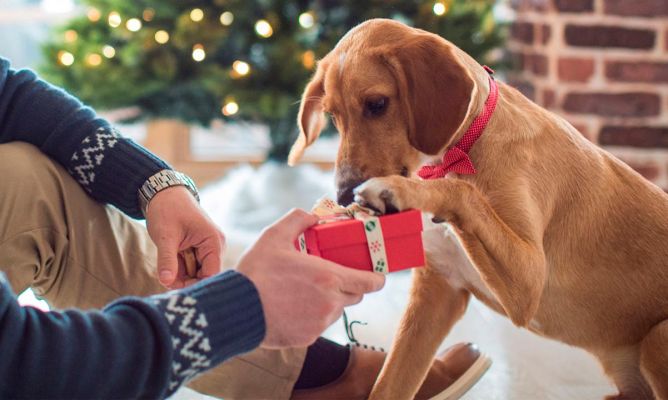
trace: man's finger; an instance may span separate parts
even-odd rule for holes
[[[197,254],[200,267],[196,275],[189,275],[190,277],[203,279],[217,274],[221,271],[222,263],[222,254],[223,248],[221,244],[217,243],[208,243],[197,249],[196,254]]]
[[[198,267],[198,262],[193,248],[189,248],[181,252],[181,254],[184,260],[186,276],[192,278],[197,277]]]
[[[185,283],[183,280],[179,279],[175,279],[172,284],[171,284],[167,287],[171,290],[181,289],[185,287]]]
[[[158,251],[158,256],[157,260],[158,266],[158,277],[161,284],[168,287],[173,284],[176,278],[178,269],[177,249],[178,245],[167,240],[162,240],[157,243]]]
[[[338,272],[341,279],[341,286],[340,290],[345,293],[354,294],[352,295],[374,292],[383,288],[385,283],[385,275],[368,271],[363,271],[341,266],[337,267],[341,270]]]
[[[344,293],[344,306],[350,306],[355,305],[359,303],[363,300],[364,295],[362,294],[356,294]]]
[[[340,282],[339,290],[344,293],[353,294],[363,294],[377,291],[383,288],[385,283],[385,275],[369,271],[364,271],[344,266],[323,258],[316,256],[303,254],[299,264],[304,266],[312,270],[317,269],[326,269],[335,273],[338,277]]]
[[[269,228],[277,231],[288,240],[292,241],[298,237],[305,230],[318,222],[318,217],[303,210],[294,208]]]

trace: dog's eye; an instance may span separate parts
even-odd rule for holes
[[[387,109],[389,103],[389,99],[384,96],[378,96],[369,98],[365,101],[364,112],[365,117],[378,117],[384,114]]]

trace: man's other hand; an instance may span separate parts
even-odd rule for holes
[[[185,287],[220,272],[225,241],[224,235],[202,209],[194,197],[184,186],[173,186],[157,193],[151,200],[146,211],[146,219],[148,232],[157,247],[158,253],[157,264],[159,281],[168,288],[173,289]],[[187,273],[185,259],[181,253],[192,248],[198,265],[196,272],[193,277]]]

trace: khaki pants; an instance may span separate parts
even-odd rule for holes
[[[156,250],[143,225],[127,217],[115,208],[98,203],[91,199],[60,165],[51,160],[34,147],[24,143],[0,144],[0,268],[7,276],[15,292],[19,293],[30,287],[54,308],[99,308],[119,297],[126,295],[145,296],[165,290],[157,281],[155,271]],[[228,399],[281,399],[288,398],[301,369],[306,349],[275,351],[259,349],[253,352],[231,360],[203,375],[188,385],[194,389],[207,394]]]

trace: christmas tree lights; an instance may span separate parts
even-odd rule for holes
[[[216,118],[252,120],[269,125],[273,147],[268,156],[284,160],[296,133],[296,115],[301,92],[315,68],[317,59],[327,53],[348,30],[367,19],[379,17],[392,18],[442,35],[458,45],[482,63],[496,64],[486,56],[503,42],[503,28],[495,23],[492,13],[493,1],[481,0],[400,1],[396,0],[301,0],[297,1],[281,0],[81,0],[87,7],[81,17],[74,18],[58,29],[44,48],[47,63],[40,69],[46,78],[66,88],[86,102],[100,109],[134,106],[140,110],[142,118],[170,117],[206,125]]]

